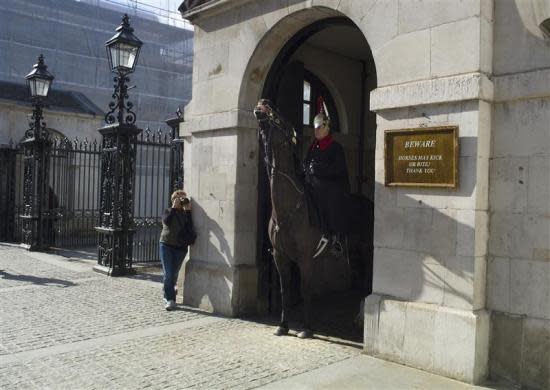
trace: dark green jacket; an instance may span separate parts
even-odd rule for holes
[[[184,241],[184,235],[185,229],[189,228],[193,229],[193,225],[191,211],[178,210],[173,208],[170,208],[165,210],[162,220],[162,226],[163,226],[159,241],[170,246],[178,248],[186,248]]]

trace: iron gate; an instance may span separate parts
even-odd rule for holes
[[[48,179],[48,207],[51,218],[48,222],[48,242],[51,247],[64,248],[85,248],[92,249],[97,246],[97,233],[94,228],[99,222],[99,195],[101,167],[101,146],[98,141],[78,140],[70,140],[60,135],[53,138],[49,157],[50,165]],[[157,131],[152,133],[148,128],[139,136],[136,146],[136,164],[134,212],[136,229],[134,238],[133,263],[144,263],[159,262],[158,241],[162,225],[161,218],[164,208],[168,207],[169,196],[172,190],[183,186],[183,143],[168,132]],[[20,145],[11,144],[0,148],[0,241],[13,242],[21,242],[22,235],[23,185],[23,150]]]
[[[148,129],[139,135],[136,147],[136,180],[134,188],[135,197],[134,202],[134,219],[136,230],[133,240],[133,263],[149,262],[151,258],[160,261],[158,243],[160,232],[162,228],[162,215],[165,208],[169,207],[169,201],[172,190],[183,187],[183,143],[178,139],[172,139],[170,135],[161,131],[152,132]]]
[[[16,165],[15,163],[18,150],[14,147],[13,142],[0,148],[0,236],[0,241],[6,241],[10,242],[15,240],[14,234],[15,230],[15,221],[14,216],[16,211],[14,209],[15,205],[16,171]]]

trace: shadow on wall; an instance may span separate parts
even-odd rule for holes
[[[193,248],[199,253],[203,254],[207,254],[207,257],[210,262],[223,263],[229,266],[233,261],[233,254],[228,242],[225,237],[225,233],[221,226],[213,219],[209,217],[207,211],[195,202],[193,205],[193,216],[198,235],[197,240]]]
[[[503,8],[516,6],[514,10],[508,12],[513,14],[516,19],[520,19],[525,31],[529,33],[535,39],[540,40],[544,33],[542,30],[544,21],[550,18],[550,3],[546,0],[532,0],[531,2],[527,3],[520,0],[515,0],[512,6],[512,2],[506,2],[502,4],[495,4],[498,8],[503,7]]]
[[[493,25],[494,33],[493,68],[492,67],[493,76],[508,75],[519,72],[526,72],[547,69],[550,63],[550,39],[545,37],[537,22],[545,18],[550,18],[550,4],[545,0],[534,0],[529,2],[518,0],[496,1],[494,7],[494,21]],[[495,96],[498,100],[502,94],[508,95],[517,91],[499,91],[500,84],[496,78],[495,89]],[[493,135],[498,136],[498,131]],[[546,2],[546,7],[542,4]]]
[[[231,270],[230,265],[234,259],[222,228],[216,221],[209,217],[207,211],[199,203],[193,202],[193,218],[197,236],[196,242],[190,249],[191,254],[197,254],[188,259],[183,266],[185,279],[178,283],[183,283],[184,303],[210,312],[227,314],[228,310],[226,297],[230,296],[232,288]],[[206,260],[200,260],[203,255]]]

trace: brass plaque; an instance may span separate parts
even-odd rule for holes
[[[385,131],[385,186],[433,187],[458,188],[458,159],[459,155],[458,132],[458,126],[447,126],[443,127],[420,128]]]

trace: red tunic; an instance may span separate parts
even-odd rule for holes
[[[332,143],[333,142],[333,138],[331,134],[330,134],[319,140],[315,140],[312,144],[310,148],[313,149],[313,148],[318,146],[321,151],[323,151],[329,147]]]

